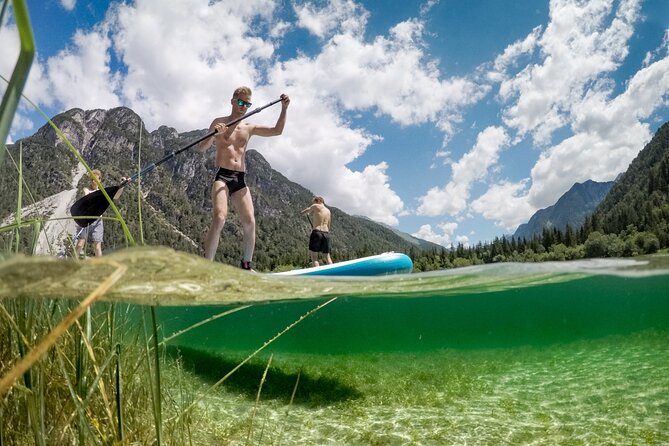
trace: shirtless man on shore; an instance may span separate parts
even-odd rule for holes
[[[331,220],[331,212],[326,206],[322,197],[318,196],[313,198],[312,205],[301,211],[303,215],[307,214],[312,227],[309,243],[309,251],[313,267],[319,266],[318,257],[318,253],[324,253],[326,264],[333,264],[330,254],[331,249],[330,242],[329,228]]]
[[[255,244],[255,220],[253,203],[249,188],[245,185],[245,154],[249,139],[254,135],[266,137],[281,135],[286,121],[286,113],[290,100],[285,94],[281,95],[281,112],[274,127],[267,127],[242,121],[228,127],[227,123],[242,116],[248,112],[251,106],[251,89],[247,87],[239,87],[234,91],[231,101],[231,110],[230,115],[214,119],[208,131],[216,130],[216,134],[200,143],[197,148],[204,153],[215,141],[216,147],[216,164],[218,168],[212,188],[213,217],[211,226],[205,238],[205,258],[213,260],[217,250],[221,233],[228,215],[228,201],[230,201],[240,218],[243,230],[243,256],[241,268],[252,271],[252,260]]]

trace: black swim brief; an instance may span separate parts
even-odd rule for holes
[[[219,168],[216,174],[214,181],[223,181],[226,185],[229,191],[230,195],[246,187],[245,180],[245,172],[241,171],[232,170],[224,168]]]
[[[313,229],[310,236],[309,245],[309,251],[315,252],[319,252],[325,254],[329,254],[331,249],[330,244],[330,237],[328,232]]]

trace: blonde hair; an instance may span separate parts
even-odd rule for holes
[[[99,182],[102,182],[102,172],[98,169],[94,169],[93,171],[92,169],[92,174],[97,178]],[[97,185],[92,175],[90,178],[90,186],[93,188],[97,188]]]
[[[323,197],[319,196],[315,196],[313,199],[313,203],[325,204]]]
[[[245,86],[241,86],[234,90],[234,92],[232,98],[238,98],[240,94],[241,95],[243,94],[251,96],[252,92],[250,88]]]

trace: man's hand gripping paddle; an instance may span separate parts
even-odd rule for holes
[[[74,217],[74,221],[81,227],[86,227],[92,223],[103,214],[108,207],[110,203],[100,189],[93,192],[84,196],[75,202],[70,209],[70,213]],[[218,130],[213,130],[205,135],[182,148],[169,154],[160,160],[145,167],[138,173],[127,179],[118,185],[106,188],[105,189],[108,194],[113,200],[119,190],[143,176],[147,174],[163,163],[216,134]],[[262,106],[257,108],[236,119],[225,124],[228,126],[235,124],[283,100],[280,98]]]

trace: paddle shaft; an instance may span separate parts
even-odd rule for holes
[[[74,203],[70,209],[70,212],[73,217],[82,217],[80,218],[75,218],[75,222],[82,227],[90,225],[94,220],[87,217],[99,217],[104,213],[110,203],[100,189],[81,198]],[[145,167],[139,172],[116,186],[105,188],[112,200],[113,200],[117,192],[128,184],[147,174],[163,163],[216,134],[218,130],[213,130],[202,137],[192,142],[186,146],[176,151],[172,152],[160,160]],[[280,98],[262,106],[257,108],[227,123],[227,127],[233,125],[248,117],[257,113],[283,100]]]
[[[119,188],[121,188],[154,170],[155,168],[179,154],[189,149],[203,141],[213,136],[217,133],[217,130],[213,130],[200,138],[192,142],[186,146],[165,156],[165,157],[156,162],[144,167],[141,171],[119,184]],[[257,108],[247,113],[242,116],[231,121],[225,124],[228,127],[237,123],[281,101],[283,99],[279,98],[263,106]]]

